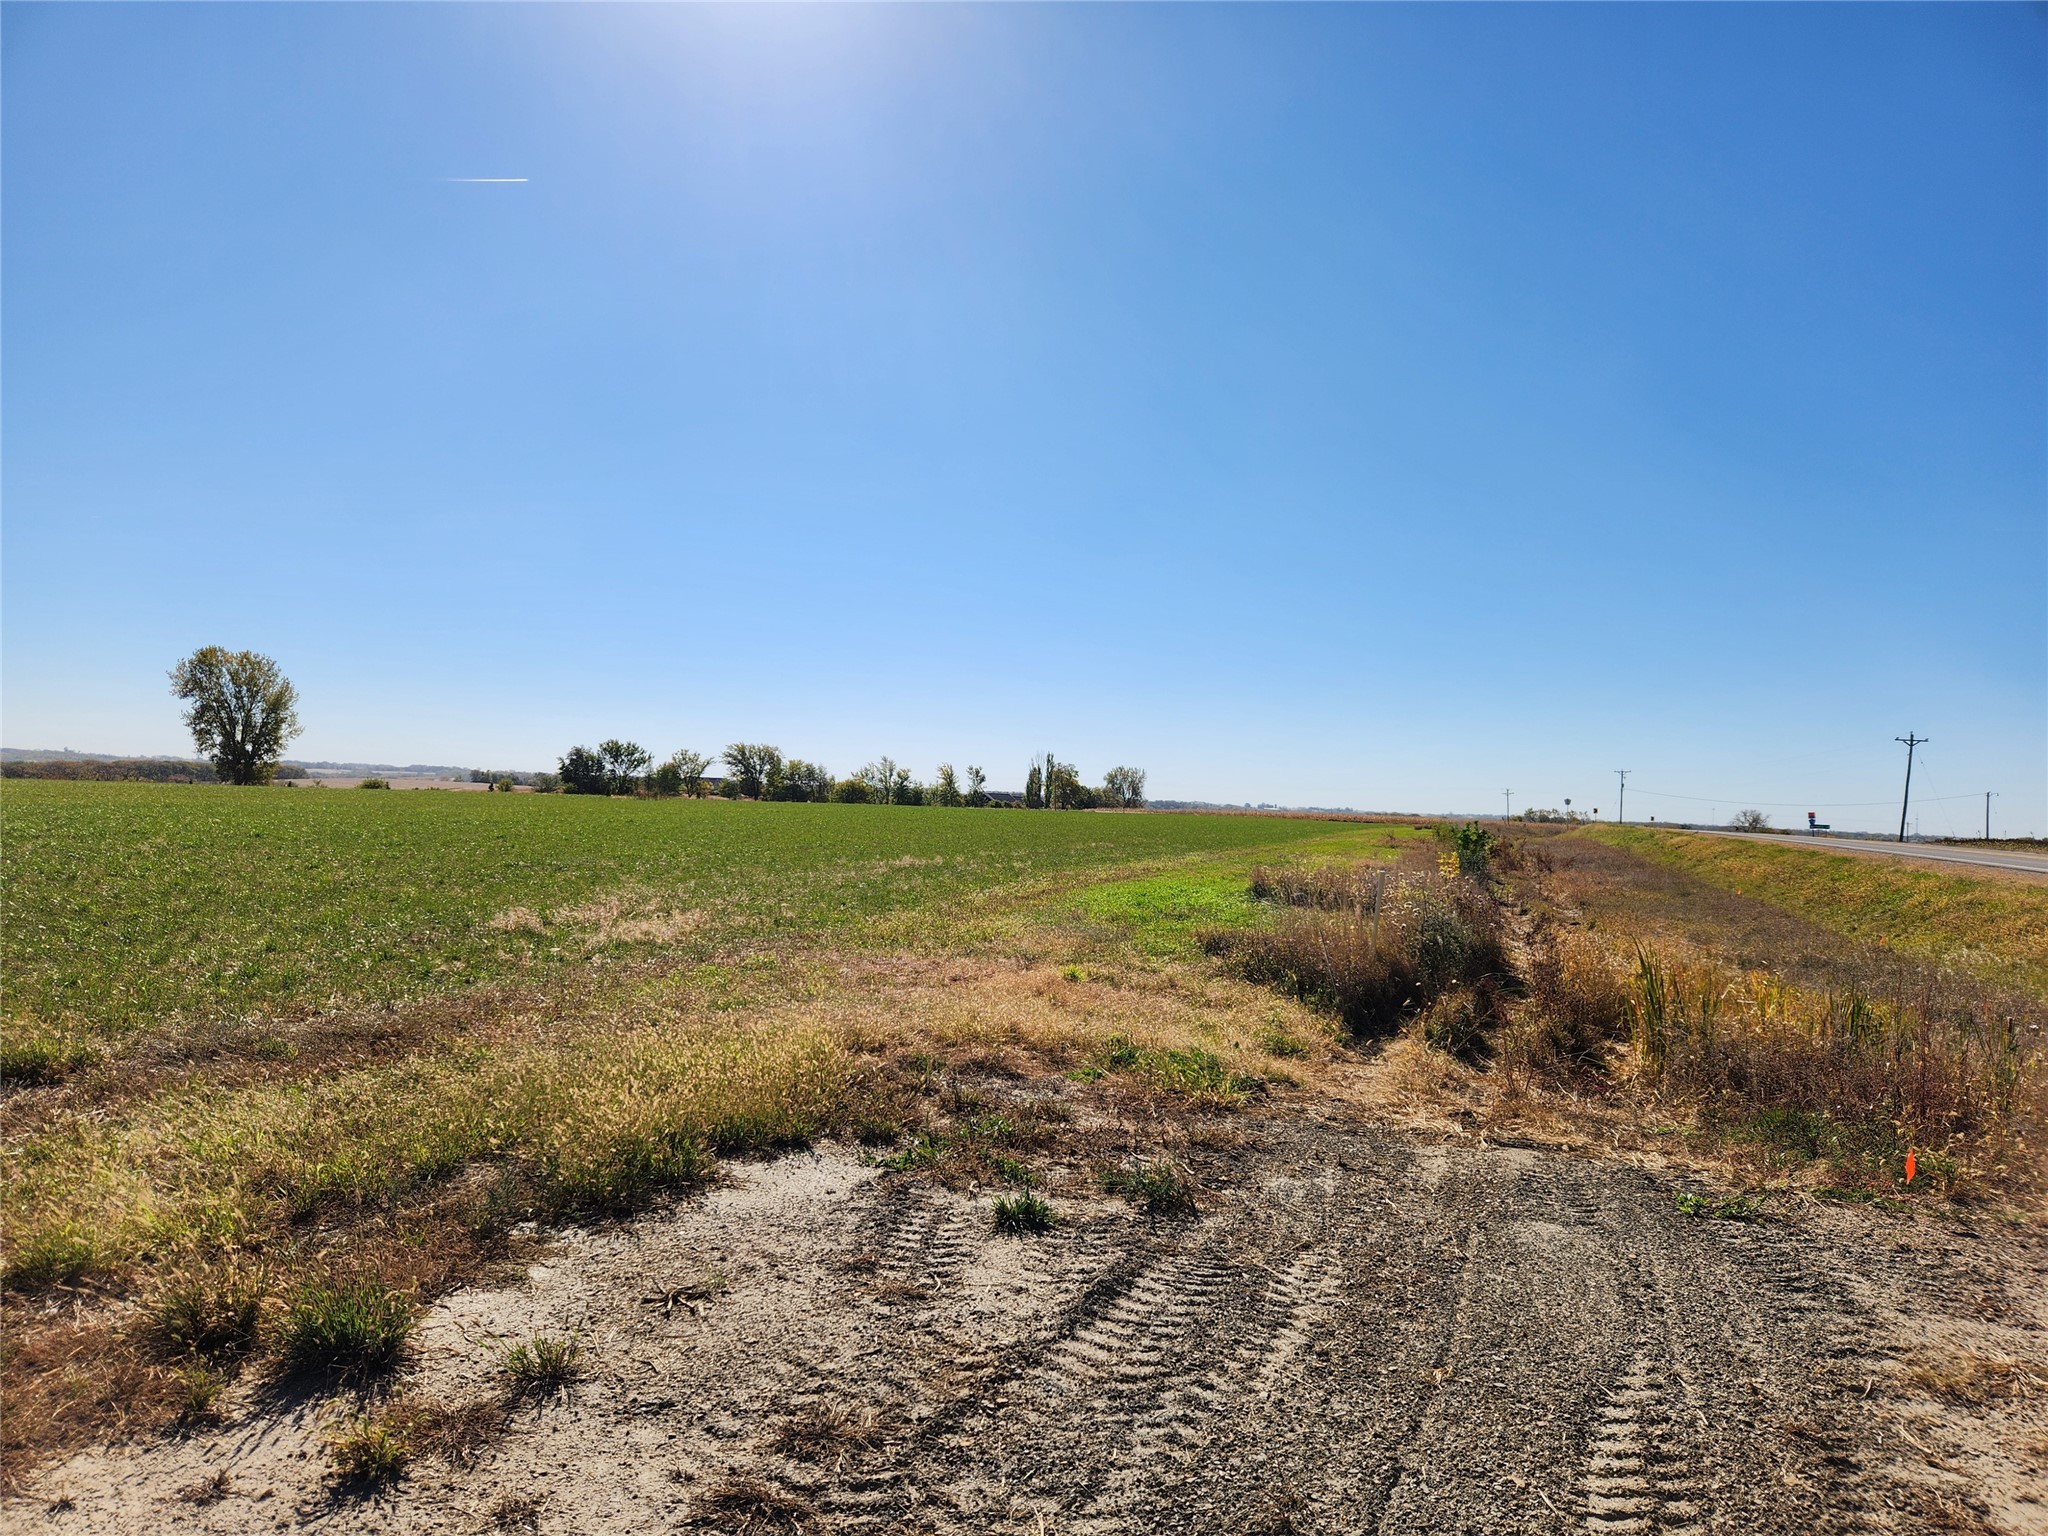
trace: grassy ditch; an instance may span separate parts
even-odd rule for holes
[[[1665,838],[1562,837],[1497,844],[1473,828],[1446,832],[1439,865],[1293,864],[1257,869],[1243,892],[1257,919],[1210,934],[1207,947],[1232,971],[1334,1016],[1357,1038],[1402,1031],[1462,1062],[1502,1116],[1533,1092],[1549,1114],[1610,1135],[1619,1123],[1681,1131],[1695,1148],[1764,1176],[1796,1176],[1840,1192],[1891,1195],[1908,1188],[1906,1158],[1913,1153],[1911,1194],[1964,1199],[2019,1199],[2044,1184],[2038,1141],[2048,1112],[2048,1007],[2035,992],[1981,978],[2025,976],[2048,924],[2048,893],[1998,884],[1981,893],[1950,891],[1955,882],[1836,858],[1819,901],[1800,852],[1765,849],[1768,898],[1710,885],[1653,857]],[[1910,913],[1932,904],[1941,921],[1907,942],[1867,926],[1904,903]]]
[[[1732,863],[1711,840],[1601,830],[1535,844],[1514,882],[1532,909],[1526,1001],[1504,1038],[1506,1065],[1588,1112],[1679,1124],[1697,1144],[1756,1172],[1817,1179],[1839,1192],[1896,1193],[1906,1189],[1906,1154],[1915,1154],[1912,1191],[1969,1199],[2021,1197],[2043,1185],[2038,1138],[2048,1111],[2048,1006],[2027,981],[2048,920],[2048,893],[2006,883],[1920,875],[1867,861],[1731,843]],[[2031,910],[2041,926],[2015,920]]]
[[[2048,1000],[2048,885],[1972,874],[1927,870],[1872,857],[1631,827],[1598,827],[1571,834],[1576,839],[1595,840],[1711,885],[1773,906],[1851,941],[1880,945],[1995,984],[2019,988]]]

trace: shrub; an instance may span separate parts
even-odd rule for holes
[[[1425,1045],[1470,1062],[1488,1053],[1490,1046],[1489,1033],[1501,1020],[1501,999],[1496,983],[1485,978],[1473,986],[1455,988],[1438,996],[1420,1017],[1420,1032]]]
[[[1036,1193],[1026,1192],[1000,1197],[993,1203],[993,1218],[996,1231],[1020,1235],[1048,1232],[1057,1222],[1057,1216],[1050,1204]]]
[[[380,777],[373,776],[364,778],[356,787],[365,790],[387,790],[391,787],[387,779]]]
[[[1528,1004],[1508,1038],[1507,1058],[1542,1074],[1563,1076],[1604,1070],[1611,1047],[1628,1036],[1630,1015],[1626,988],[1600,947],[1582,934],[1540,926],[1532,938],[1527,980]]]
[[[1459,873],[1482,879],[1488,874],[1491,860],[1501,845],[1496,837],[1476,822],[1469,822],[1455,831],[1454,840]]]
[[[852,804],[868,803],[871,797],[869,787],[863,780],[856,778],[838,780],[832,787],[828,797],[833,803]]]
[[[404,1355],[415,1322],[410,1299],[368,1280],[336,1281],[309,1282],[295,1295],[280,1332],[279,1347],[287,1366],[301,1370],[318,1370],[351,1377],[377,1374],[392,1368]]]

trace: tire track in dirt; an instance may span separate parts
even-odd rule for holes
[[[1684,1397],[1654,1340],[1641,1341],[1623,1373],[1617,1377],[1597,1410],[1582,1482],[1584,1532],[1593,1536],[1700,1536],[1706,1531],[1703,1481],[1697,1469],[1701,1458],[1686,1429]]]
[[[1924,1277],[1944,1320],[1997,1290],[1987,1247],[1973,1268],[1934,1230],[1869,1232],[1834,1212],[1829,1225],[1700,1221],[1675,1210],[1680,1181],[1628,1166],[1517,1149],[1415,1145],[1371,1131],[1277,1118],[1245,1123],[1245,1145],[1215,1167],[1200,1220],[1149,1221],[1116,1204],[1072,1201],[1065,1225],[1039,1238],[997,1237],[982,1200],[878,1178],[837,1154],[766,1165],[619,1238],[574,1238],[526,1284],[454,1299],[428,1328],[416,1388],[452,1401],[489,1378],[474,1338],[575,1325],[588,1342],[591,1377],[461,1469],[422,1464],[387,1499],[350,1501],[324,1493],[315,1429],[252,1414],[217,1434],[71,1469],[59,1536],[147,1529],[258,1532],[288,1508],[367,1536],[415,1530],[514,1493],[543,1500],[543,1531],[603,1536],[671,1529],[1078,1536],[1142,1532],[1634,1536],[1932,1531],[1875,1430],[1882,1422],[1867,1395],[1894,1363],[1899,1327],[1870,1297],[1906,1305]],[[649,1314],[646,1277],[691,1274],[716,1259],[733,1283],[700,1311]],[[278,1484],[279,1503],[235,1498],[189,1511],[175,1495],[214,1468]],[[748,1526],[730,1499],[748,1486],[787,1507]],[[603,1387],[645,1365],[661,1391],[644,1404]]]

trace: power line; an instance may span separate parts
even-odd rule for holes
[[[1693,796],[1638,788],[1639,795],[1646,794],[1656,798],[1664,798],[1717,805],[1723,799],[1733,802],[1739,801],[1747,806],[1782,808],[1805,806],[1823,809],[1844,809],[1889,806],[1889,800],[1868,802],[1822,802],[1815,800],[1803,800],[1795,802],[1773,802],[1749,797],[1727,796]],[[1966,799],[1973,800],[1980,798],[1980,792],[1973,791],[1959,794],[1931,797],[1923,795],[1923,804]]]
[[[1913,755],[1915,747],[1920,744],[1925,744],[1928,739],[1919,737],[1910,731],[1908,737],[1894,739],[1899,743],[1907,745],[1908,751],[1904,789],[1902,796],[1901,814],[1898,841],[1902,843],[1906,840],[1907,811],[1910,799],[1910,786]]]

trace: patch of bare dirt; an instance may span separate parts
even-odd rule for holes
[[[1273,1532],[2048,1531],[2039,1493],[2048,1411],[2039,1392],[2048,1256],[2034,1234],[1783,1202],[1758,1222],[1681,1215],[1682,1174],[1539,1150],[1424,1140],[1339,1109],[1239,1116],[1205,1154],[1202,1215],[1158,1220],[1051,1172],[1058,1227],[1042,1237],[997,1235],[989,1196],[886,1172],[833,1148],[735,1168],[719,1188],[627,1225],[560,1232],[521,1281],[451,1293],[428,1314],[405,1400],[460,1405],[504,1396],[503,1347],[539,1335],[577,1339],[581,1375],[546,1393],[513,1396],[502,1433],[455,1460],[423,1454],[381,1491],[337,1485],[321,1443],[341,1403],[242,1396],[218,1429],[82,1455],[48,1470],[10,1513],[16,1530],[244,1532],[314,1524],[336,1531]]]

